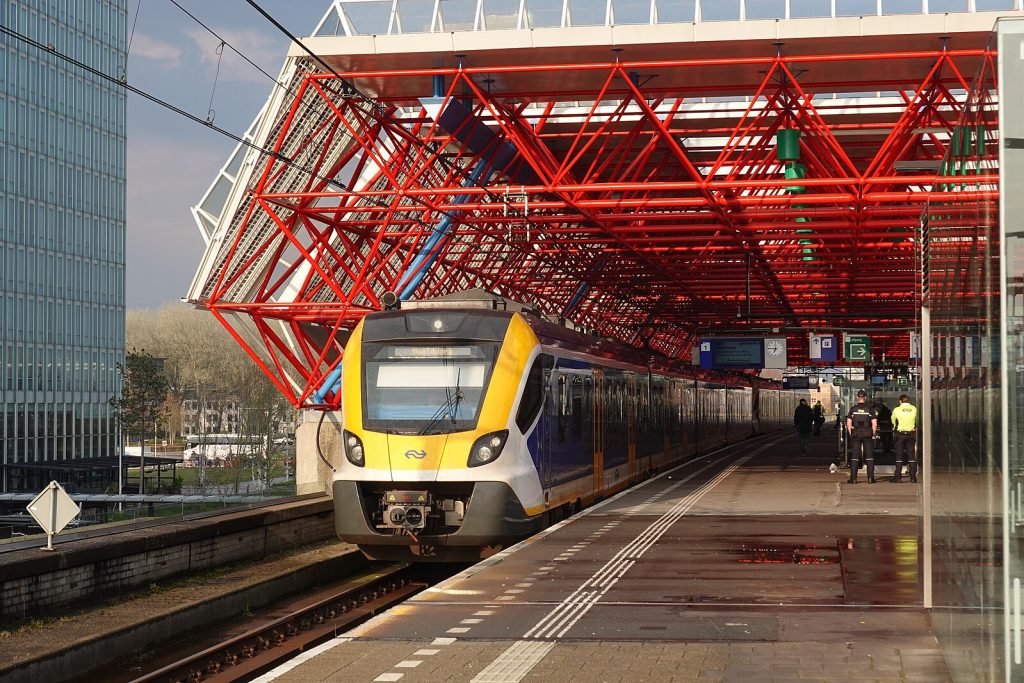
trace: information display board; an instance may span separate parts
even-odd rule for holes
[[[712,340],[711,353],[712,368],[763,368],[765,360],[764,355],[764,341],[760,338],[723,338]]]

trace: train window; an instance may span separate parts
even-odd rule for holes
[[[529,372],[516,419],[516,423],[522,433],[526,432],[535,420],[540,409],[543,396],[545,368],[545,358],[547,358],[549,368],[551,356],[540,355],[535,360]]]

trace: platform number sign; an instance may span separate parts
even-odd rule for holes
[[[871,359],[871,344],[870,337],[866,335],[844,335],[844,358],[848,361],[867,361]]]

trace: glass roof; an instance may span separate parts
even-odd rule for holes
[[[880,15],[935,14],[1007,10],[1015,8],[1015,0],[335,0],[313,33],[317,36],[354,36],[543,28],[727,21],[740,21]]]

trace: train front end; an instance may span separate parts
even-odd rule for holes
[[[486,556],[540,529],[544,499],[537,470],[512,416],[523,389],[525,369],[539,348],[537,338],[518,314],[480,309],[420,309],[368,315],[352,333],[343,359],[343,459],[333,483],[337,535],[376,560],[467,561]]]

